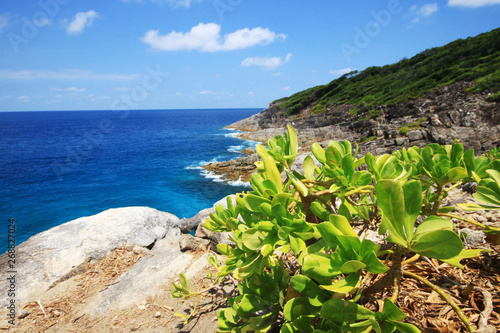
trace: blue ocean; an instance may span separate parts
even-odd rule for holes
[[[256,144],[235,137],[236,132],[225,129],[227,125],[261,111],[261,109],[203,109],[197,110],[78,111],[30,112],[0,112],[0,210],[1,230],[0,253],[6,252],[7,246],[8,220],[13,217],[16,222],[16,243],[20,244],[34,234],[80,217],[93,215],[108,209],[129,206],[147,206],[182,217],[190,217],[227,195],[249,189],[241,182],[225,183],[205,172],[200,166],[207,163],[238,158],[244,156],[238,151]]]

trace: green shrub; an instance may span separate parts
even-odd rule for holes
[[[405,258],[415,255],[431,258],[459,267],[462,259],[479,256],[479,249],[463,249],[462,241],[454,230],[453,217],[475,224],[489,233],[500,234],[500,229],[451,215],[452,207],[442,206],[449,189],[473,180],[479,183],[476,198],[481,204],[461,204],[464,210],[500,209],[500,165],[483,156],[475,158],[473,150],[464,151],[463,146],[457,142],[449,146],[434,144],[422,148],[414,147],[379,156],[368,154],[361,158],[357,158],[357,152],[348,141],[332,141],[325,150],[315,142],[311,147],[312,155],[304,159],[301,173],[292,170],[298,150],[297,136],[293,127],[288,127],[285,137],[278,136],[268,141],[269,150],[258,144],[256,151],[262,160],[258,165],[258,172],[251,179],[252,190],[236,195],[236,206],[228,199],[226,209],[219,205],[203,226],[214,232],[232,232],[235,247],[220,243],[216,248],[225,257],[223,266],[213,256],[209,259],[218,269],[219,282],[229,275],[238,281],[238,295],[228,299],[228,307],[220,310],[217,316],[219,332],[268,332],[273,324],[283,333],[302,332],[311,333],[334,332],[419,332],[418,328],[405,321],[406,315],[397,306],[402,275],[431,287],[444,295],[441,289],[405,266]],[[366,238],[360,237],[350,224],[356,221],[365,223],[365,227],[376,227],[389,246],[385,249]],[[376,297],[381,290],[394,287],[393,296],[379,301],[383,306],[377,313],[365,307],[366,296]],[[181,275],[181,282],[174,285],[173,297],[186,298],[201,295],[189,289],[185,276]],[[445,298],[470,333],[476,329],[458,307]],[[190,316],[178,314],[188,321]],[[380,279],[371,279],[378,274]],[[284,182],[281,173],[286,175]]]
[[[399,134],[402,135],[407,135],[410,130],[411,129],[407,126],[402,126],[398,131]]]

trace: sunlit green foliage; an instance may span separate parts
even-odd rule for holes
[[[378,105],[394,105],[400,102],[408,101],[439,87],[459,81],[473,81],[477,83],[468,91],[493,93],[488,100],[493,101],[500,101],[500,28],[493,31],[463,40],[459,39],[445,46],[429,49],[409,59],[404,59],[394,64],[381,67],[370,67],[360,72],[354,71],[343,76],[325,85],[318,86],[295,94],[289,97],[277,100],[286,114],[291,115],[296,114],[306,107],[317,105],[321,105],[321,110],[330,105],[348,104],[357,106],[362,105],[370,109]]]
[[[298,153],[297,134],[291,126],[284,137],[278,136],[268,141],[268,148],[259,145],[256,150],[263,161],[257,165],[259,172],[251,178],[252,191],[237,194],[235,206],[228,198],[228,209],[218,206],[203,225],[208,230],[233,233],[234,247],[220,243],[216,249],[225,257],[225,263],[217,267],[219,277],[231,276],[239,281],[238,287],[239,295],[228,300],[229,307],[218,312],[219,332],[267,332],[273,324],[281,328],[281,333],[364,332],[419,332],[418,328],[404,321],[406,316],[397,306],[397,291],[391,299],[385,299],[379,313],[363,307],[367,295],[376,296],[379,287],[392,288],[404,272],[403,259],[414,254],[440,260],[459,267],[461,259],[479,256],[480,250],[464,250],[461,238],[457,235],[450,213],[455,207],[443,207],[442,203],[452,188],[470,181],[480,181],[476,198],[482,205],[463,207],[467,209],[500,209],[500,164],[483,156],[475,158],[473,150],[465,151],[461,143],[443,146],[432,144],[422,148],[414,147],[379,156],[368,155],[357,157],[357,148],[347,141],[331,141],[325,149],[316,143],[311,146],[312,155],[304,159],[301,173],[294,171],[293,166]],[[388,250],[368,239],[352,226],[354,222],[376,229],[392,247]],[[174,297],[188,297],[192,294],[184,278],[175,286]],[[373,284],[366,283],[371,275],[384,276]],[[498,229],[482,226],[487,232],[500,233]],[[460,314],[465,326],[470,328],[468,321]]]

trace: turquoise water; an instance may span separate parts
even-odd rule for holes
[[[7,226],[9,218],[16,218],[16,240],[18,244],[35,234],[79,217],[93,215],[110,208],[133,206],[146,206],[171,213],[179,217],[190,217],[227,195],[247,189],[241,182],[226,184],[202,171],[200,165],[210,162],[232,159],[243,156],[237,151],[256,144],[234,137],[235,132],[223,128],[227,125],[261,111],[261,109],[216,109],[212,110],[152,110],[123,112],[107,111],[28,112],[0,112],[0,221],[1,253],[7,249]]]

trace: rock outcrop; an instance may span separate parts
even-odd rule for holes
[[[93,216],[81,218],[55,227],[31,237],[25,242],[16,247],[16,299],[21,303],[30,300],[37,295],[82,272],[87,265],[108,255],[115,249],[125,244],[147,248],[151,248],[153,244],[166,236],[173,236],[180,235],[179,220],[176,216],[147,207],[129,207],[108,210]],[[8,259],[6,253],[0,257],[0,270],[1,276],[6,276],[9,269],[7,263]],[[2,279],[1,290],[7,290],[7,281]],[[2,298],[0,303],[3,308],[6,304],[6,299]]]
[[[469,82],[458,82],[451,85],[438,88],[414,100],[391,106],[381,106],[371,109],[361,106],[338,105],[325,107],[325,112],[318,114],[311,114],[312,106],[303,109],[298,115],[286,116],[279,103],[271,104],[268,108],[257,114],[228,126],[230,128],[244,131],[239,137],[266,144],[267,140],[277,135],[283,135],[287,124],[297,128],[299,143],[306,153],[313,142],[318,142],[325,147],[331,140],[359,142],[359,152],[363,155],[369,152],[375,155],[390,153],[405,146],[417,146],[422,147],[430,143],[452,144],[454,140],[460,140],[465,149],[473,148],[479,154],[500,144],[500,103],[487,101],[488,94],[473,94],[465,91],[474,84]],[[205,166],[207,170],[223,176],[228,180],[249,179],[255,171],[254,160],[245,157],[234,161],[215,163]]]

